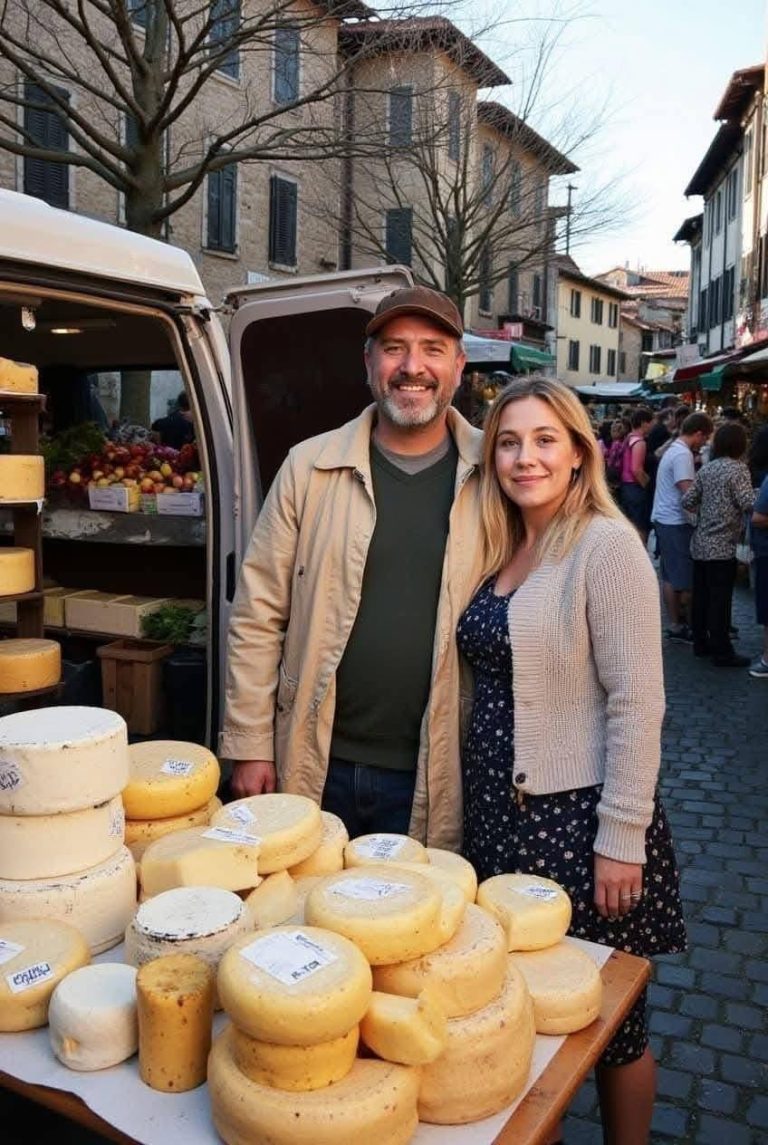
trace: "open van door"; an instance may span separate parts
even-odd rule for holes
[[[398,287],[413,285],[410,270],[392,266],[263,284],[230,291],[226,299],[233,312],[229,334],[232,369],[232,393],[234,428],[234,473],[236,514],[236,570],[241,564],[260,506],[282,461],[294,444],[334,428],[356,416],[370,402],[363,359],[366,324],[382,298]]]

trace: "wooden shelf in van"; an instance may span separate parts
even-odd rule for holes
[[[46,396],[42,394],[27,394],[0,390],[0,414],[8,416],[20,412],[35,411],[39,413],[44,411],[46,404]]]
[[[43,537],[49,539],[96,543],[204,547],[206,542],[205,518],[146,514],[137,512],[123,513],[91,510],[86,507],[58,507],[45,504],[43,511]],[[11,522],[0,519],[0,535],[11,532]],[[13,508],[9,503],[4,503],[0,508]]]

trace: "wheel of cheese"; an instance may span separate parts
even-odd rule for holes
[[[344,847],[344,867],[349,868],[367,865],[377,865],[387,862],[407,862],[425,864],[429,862],[424,846],[408,836],[394,833],[376,833],[355,837]]]
[[[238,1027],[261,1041],[283,1045],[313,1045],[334,1040],[358,1025],[369,1004],[372,988],[371,970],[361,951],[345,937],[310,926],[281,926],[264,933],[257,932],[232,944],[221,960],[218,977],[218,988],[221,1004]]]
[[[81,706],[61,706],[44,708],[12,714],[0,720],[0,815],[43,815],[87,809],[120,795],[128,777],[128,747],[126,722],[118,713],[101,708]]]
[[[474,904],[468,904],[461,927],[450,941],[436,950],[419,958],[398,964],[373,967],[374,990],[416,998],[427,985],[434,993],[437,1002],[449,1018],[469,1015],[488,1005],[500,992],[507,970],[506,937],[500,924],[490,915]]]
[[[306,922],[305,913],[306,901],[310,892],[321,880],[322,876],[313,876],[306,875],[293,878],[294,888],[296,896],[296,903],[293,912],[284,922],[304,924]]]
[[[334,814],[326,811],[321,811],[322,825],[322,837],[318,847],[309,857],[291,867],[289,873],[294,877],[309,875],[323,875],[330,874],[342,869],[344,865],[344,849],[349,839],[348,833],[342,820]]]
[[[346,1078],[322,1089],[301,1093],[285,1092],[248,1079],[236,1066],[233,1050],[233,1030],[229,1028],[214,1042],[208,1065],[208,1088],[214,1125],[226,1145],[333,1145],[408,1145],[417,1129],[418,1070],[381,1061],[358,1059]]]
[[[139,1045],[139,1073],[142,1081],[153,1089],[168,1093],[183,1093],[202,1084],[206,1081],[208,1055],[211,1043],[214,1002],[214,970],[208,963],[195,955],[181,953],[157,958],[139,968],[136,980]]]
[[[542,949],[560,942],[565,935],[570,924],[572,911],[569,896],[558,884],[546,878],[524,874],[503,874],[486,879],[478,888],[477,903],[498,918],[506,932],[509,952]]]
[[[582,950],[567,940],[543,950],[514,953],[508,956],[524,977],[533,1001],[535,1025],[538,1033],[549,1035],[566,1035],[582,1029],[589,1025],[599,1016],[602,1000],[602,978],[594,961]]]
[[[220,778],[220,770],[217,758],[204,746],[180,741],[149,741],[132,744],[129,749],[129,778],[122,795],[127,818],[136,819],[163,819],[182,816],[198,809],[212,799],[216,792]]]
[[[259,873],[266,874],[288,869],[305,859],[316,850],[322,840],[323,824],[320,808],[310,798],[289,794],[265,794],[241,799],[225,805],[211,818],[211,825],[241,831],[260,839]]]
[[[49,1001],[56,986],[66,975],[90,962],[90,953],[84,938],[76,928],[61,921],[44,919],[0,923],[0,1032],[13,1032],[31,1029],[46,1025]]]
[[[43,879],[80,872],[105,861],[118,852],[123,846],[124,820],[122,802],[118,796],[97,806],[82,810],[52,815],[0,816],[0,870],[7,879]]]
[[[12,638],[0,641],[0,693],[19,694],[51,687],[59,682],[61,675],[61,648],[57,641],[34,638]]]
[[[454,878],[460,887],[468,903],[475,903],[478,884],[477,876],[473,866],[460,855],[443,849],[426,847],[426,852],[430,865],[438,867]]]
[[[434,1062],[423,1067],[418,1107],[420,1120],[438,1124],[464,1124],[490,1116],[508,1106],[522,1091],[529,1075],[535,1040],[533,1005],[522,975],[509,962],[502,992],[489,1005],[468,1017],[449,1019],[446,1049]]]
[[[440,918],[441,946],[451,939],[460,927],[467,905],[463,892],[457,881],[444,870],[430,864],[392,862],[391,866],[411,871],[429,879],[439,890],[443,901]]]
[[[208,824],[212,816],[222,805],[221,800],[215,796],[201,807],[182,815],[159,820],[139,819],[126,819],[125,828],[125,842],[137,862],[141,859],[147,847],[151,842],[175,831]]]
[[[38,369],[33,365],[14,361],[0,356],[0,391],[6,392],[32,394],[38,393]]]
[[[117,1065],[132,1056],[138,1048],[138,1030],[136,1008],[136,969],[121,963],[103,963],[83,967],[71,973],[58,984],[52,995],[48,1013],[49,1035],[54,1054],[68,1068],[81,1071],[95,1071]]]
[[[438,948],[443,942],[442,916],[443,896],[435,884],[420,874],[387,864],[350,869],[323,878],[310,892],[305,903],[305,914],[308,924],[325,928],[346,936],[358,945],[372,966],[383,965],[418,957]]]
[[[136,874],[134,861],[127,848],[122,847],[116,854],[102,863],[73,874],[42,879],[0,880],[0,930],[6,922],[39,918],[47,918],[71,923],[81,932],[94,956],[123,942],[124,933],[136,910]]]
[[[287,871],[279,871],[265,877],[245,898],[246,905],[250,913],[252,924],[255,929],[263,929],[280,925],[291,919],[297,909],[298,899],[295,881]]]
[[[0,548],[0,596],[26,593],[34,590],[36,581],[35,553],[33,549],[18,547]]]
[[[405,1065],[420,1066],[431,1063],[445,1050],[447,1043],[447,1018],[439,1003],[436,993],[427,985],[416,999],[374,991],[370,1005],[360,1024],[360,1033],[365,1044],[380,1058]]]
[[[259,1041],[233,1025],[232,1030],[232,1053],[237,1066],[245,1076],[265,1086],[291,1092],[307,1092],[323,1088],[344,1078],[354,1066],[359,1039],[359,1027],[355,1026],[345,1034],[331,1041],[309,1046],[289,1046]]]
[[[42,500],[45,494],[44,458],[40,455],[0,454],[0,503],[4,501],[31,501]]]
[[[253,838],[240,832],[206,825],[169,833],[149,844],[142,857],[139,874],[142,890],[148,897],[176,887],[205,885],[235,891],[253,888],[259,883],[258,866],[259,845]]]

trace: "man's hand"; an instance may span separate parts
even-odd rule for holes
[[[273,761],[249,760],[242,760],[234,762],[231,780],[231,789],[234,795],[239,798],[274,792],[276,787],[276,776],[275,767]]]
[[[611,859],[595,853],[594,872],[595,889],[594,894],[595,905],[600,915],[609,919],[620,918],[638,905],[643,895],[643,868],[641,864],[630,864]]]

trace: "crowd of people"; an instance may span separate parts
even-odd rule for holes
[[[768,679],[768,425],[749,427],[737,407],[725,407],[715,419],[669,395],[656,413],[643,406],[603,423],[594,430],[604,459],[606,478],[616,500],[647,546],[651,537],[653,553],[658,559],[669,640],[692,645],[695,656],[708,658],[715,667],[747,668],[753,677]],[[757,624],[763,627],[763,651],[754,661],[738,652],[733,641],[739,635],[731,620],[732,598],[739,560],[749,565],[754,588]]]

